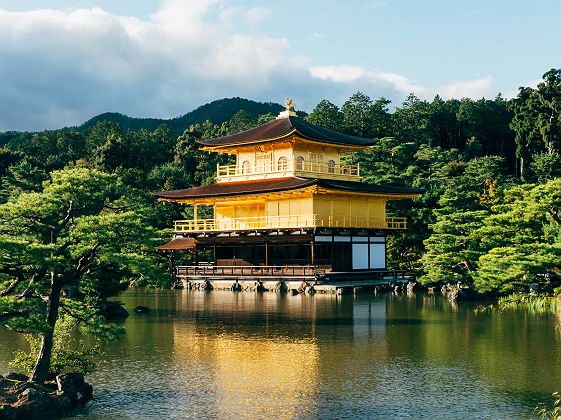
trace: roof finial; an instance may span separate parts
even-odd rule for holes
[[[285,102],[286,111],[295,111],[294,105],[294,101],[291,99],[287,98],[286,97]]]
[[[277,118],[278,119],[291,117],[289,116],[297,116],[294,106],[294,102],[292,99],[286,98],[284,102],[285,104],[285,111],[280,112]]]

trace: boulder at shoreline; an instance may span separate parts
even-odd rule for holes
[[[27,376],[19,374],[11,373],[5,376],[0,375],[0,419],[14,420],[24,418],[38,418],[43,416],[47,413],[62,413],[80,404],[84,404],[92,399],[92,386],[85,381],[82,373],[67,373],[56,376],[54,381],[42,384],[35,382],[29,381]]]

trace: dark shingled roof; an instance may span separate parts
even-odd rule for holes
[[[177,237],[166,243],[156,248],[159,250],[189,250],[194,249],[196,241],[194,238]]]
[[[388,194],[419,194],[423,192],[422,190],[400,187],[381,185],[368,184],[359,182],[319,179],[310,179],[292,177],[288,178],[279,178],[267,180],[257,180],[237,182],[231,182],[219,183],[187,189],[155,193],[153,195],[159,198],[170,199],[187,199],[204,198],[276,192],[298,189],[316,185],[325,188],[351,192],[358,192]]]
[[[340,145],[365,146],[369,146],[374,144],[375,140],[343,134],[311,123],[294,116],[277,119],[254,128],[238,133],[222,137],[207,140],[203,139],[196,141],[201,145],[209,147],[220,147],[264,142],[285,137],[290,135],[295,131],[301,136],[307,139]]]

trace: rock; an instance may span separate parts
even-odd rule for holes
[[[310,285],[305,288],[305,293],[308,294],[312,295],[316,292],[314,287],[312,286],[314,285]]]
[[[108,319],[122,319],[128,317],[129,315],[128,311],[124,308],[122,302],[106,301],[101,307],[101,313]]]
[[[493,299],[493,296],[491,295],[480,293],[469,287],[456,287],[458,286],[449,288],[447,296],[450,302],[468,301],[483,300]]]
[[[83,374],[78,373],[67,373],[56,376],[56,381],[59,393],[69,398],[72,403],[85,403],[93,398],[93,389],[91,385],[85,382]]]
[[[25,382],[29,380],[29,377],[23,374],[13,372],[9,372],[4,378],[9,380],[16,381],[23,381]]]
[[[181,282],[175,282],[171,287],[172,290],[180,290],[184,288],[183,283]]]
[[[200,283],[199,288],[199,290],[211,291],[213,288],[213,287],[209,280],[206,280],[202,283]]]
[[[290,289],[289,293],[294,296],[299,294],[299,291],[295,289]]]
[[[86,383],[82,374],[78,373],[70,373],[56,376],[56,382],[43,384],[27,380],[27,376],[15,373],[11,373],[5,376],[13,379],[1,378],[4,383],[1,390],[0,407],[0,419],[42,418],[61,415],[74,404],[88,402],[92,397],[92,386]]]
[[[529,291],[531,295],[534,295],[539,293],[541,288],[540,289],[540,285],[537,283],[533,283],[529,285]]]
[[[429,294],[434,294],[436,288],[434,287],[428,287],[427,291],[428,291]]]
[[[16,418],[16,410],[9,404],[0,402],[0,418],[11,420]]]
[[[305,293],[306,289],[309,285],[308,283],[304,281],[299,286],[297,290],[301,293]]]
[[[363,292],[363,288],[361,287],[354,287],[353,290],[353,294],[355,295],[359,294]]]
[[[145,314],[150,312],[150,310],[148,307],[140,305],[139,304],[136,308],[135,306],[135,313],[140,314]]]
[[[275,286],[275,292],[279,292],[284,293],[288,291],[288,288],[284,281],[279,281]]]
[[[394,294],[395,293],[399,293],[397,292],[401,291],[401,286],[397,285],[393,287]]]
[[[420,285],[416,282],[412,281],[409,281],[407,284],[407,292],[412,292],[417,291],[420,289]]]
[[[242,290],[242,285],[237,281],[231,286],[231,290],[235,292],[241,292]]]
[[[27,401],[35,399],[35,398],[37,394],[37,390],[31,387],[29,387],[26,389],[18,395],[18,401]]]

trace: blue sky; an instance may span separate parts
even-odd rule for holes
[[[557,0],[524,1],[520,0],[466,1],[434,0],[295,1],[147,0],[0,0],[0,130],[38,130],[78,124],[101,112],[114,111],[141,117],[173,117],[183,114],[204,103],[225,97],[240,96],[256,100],[281,102],[286,97],[294,97],[297,108],[309,111],[324,97],[339,105],[354,92],[361,90],[373,98],[385,96],[397,106],[410,91],[427,100],[438,94],[444,97],[494,97],[499,91],[509,97],[515,95],[519,86],[535,85],[545,71],[560,66],[561,2]]]

